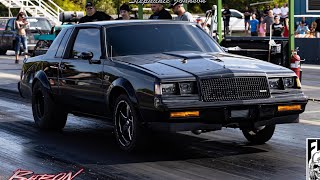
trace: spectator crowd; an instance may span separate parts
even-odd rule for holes
[[[289,10],[286,2],[279,8],[278,4],[275,4],[273,10],[268,4],[262,12],[257,11],[256,9],[251,10],[247,6],[243,12],[244,16],[245,29],[245,33],[251,32],[251,36],[261,36],[261,37],[270,35],[278,37],[289,37],[289,20],[288,16]],[[301,20],[295,23],[295,37],[309,38],[313,38],[317,37],[320,38],[320,17],[310,24],[306,24],[306,19],[302,16]]]

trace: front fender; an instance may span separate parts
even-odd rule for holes
[[[51,91],[51,87],[47,77],[44,71],[42,70],[40,70],[36,72],[32,83],[32,89],[33,89],[34,84],[38,81],[42,84],[42,86],[48,90],[50,93]]]
[[[121,91],[121,90],[125,92],[128,96],[132,103],[136,106],[138,105],[138,101],[136,96],[136,92],[131,83],[127,80],[123,78],[118,78],[117,80],[113,81],[111,85],[109,87],[106,92],[106,101],[109,105],[108,107],[110,107],[110,102],[112,102],[113,97],[112,96],[123,93]]]

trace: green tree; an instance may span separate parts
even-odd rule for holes
[[[82,5],[79,1],[65,0],[54,0],[54,2],[64,10],[67,11],[82,11],[85,9],[80,5]]]

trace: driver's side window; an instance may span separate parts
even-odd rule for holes
[[[81,54],[84,53],[92,53],[93,55],[93,60],[99,60],[101,57],[101,49],[100,34],[100,30],[96,28],[87,29],[79,29],[79,30],[75,39],[74,44],[72,50],[71,54],[70,52],[71,59],[76,59],[81,58]]]

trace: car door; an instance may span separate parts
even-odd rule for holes
[[[60,80],[60,91],[62,96],[73,109],[80,112],[94,114],[98,115],[103,114],[104,108],[104,96],[102,88],[102,75],[103,65],[101,59],[102,52],[101,39],[101,32],[100,28],[76,28],[67,46],[69,47],[60,64],[60,73],[61,71]]]
[[[3,48],[7,50],[14,50],[15,47],[13,47],[13,41],[15,41],[15,27],[14,22],[15,24],[15,19],[9,19],[7,23],[7,24],[6,28],[3,34],[3,41],[2,43],[4,47]]]

